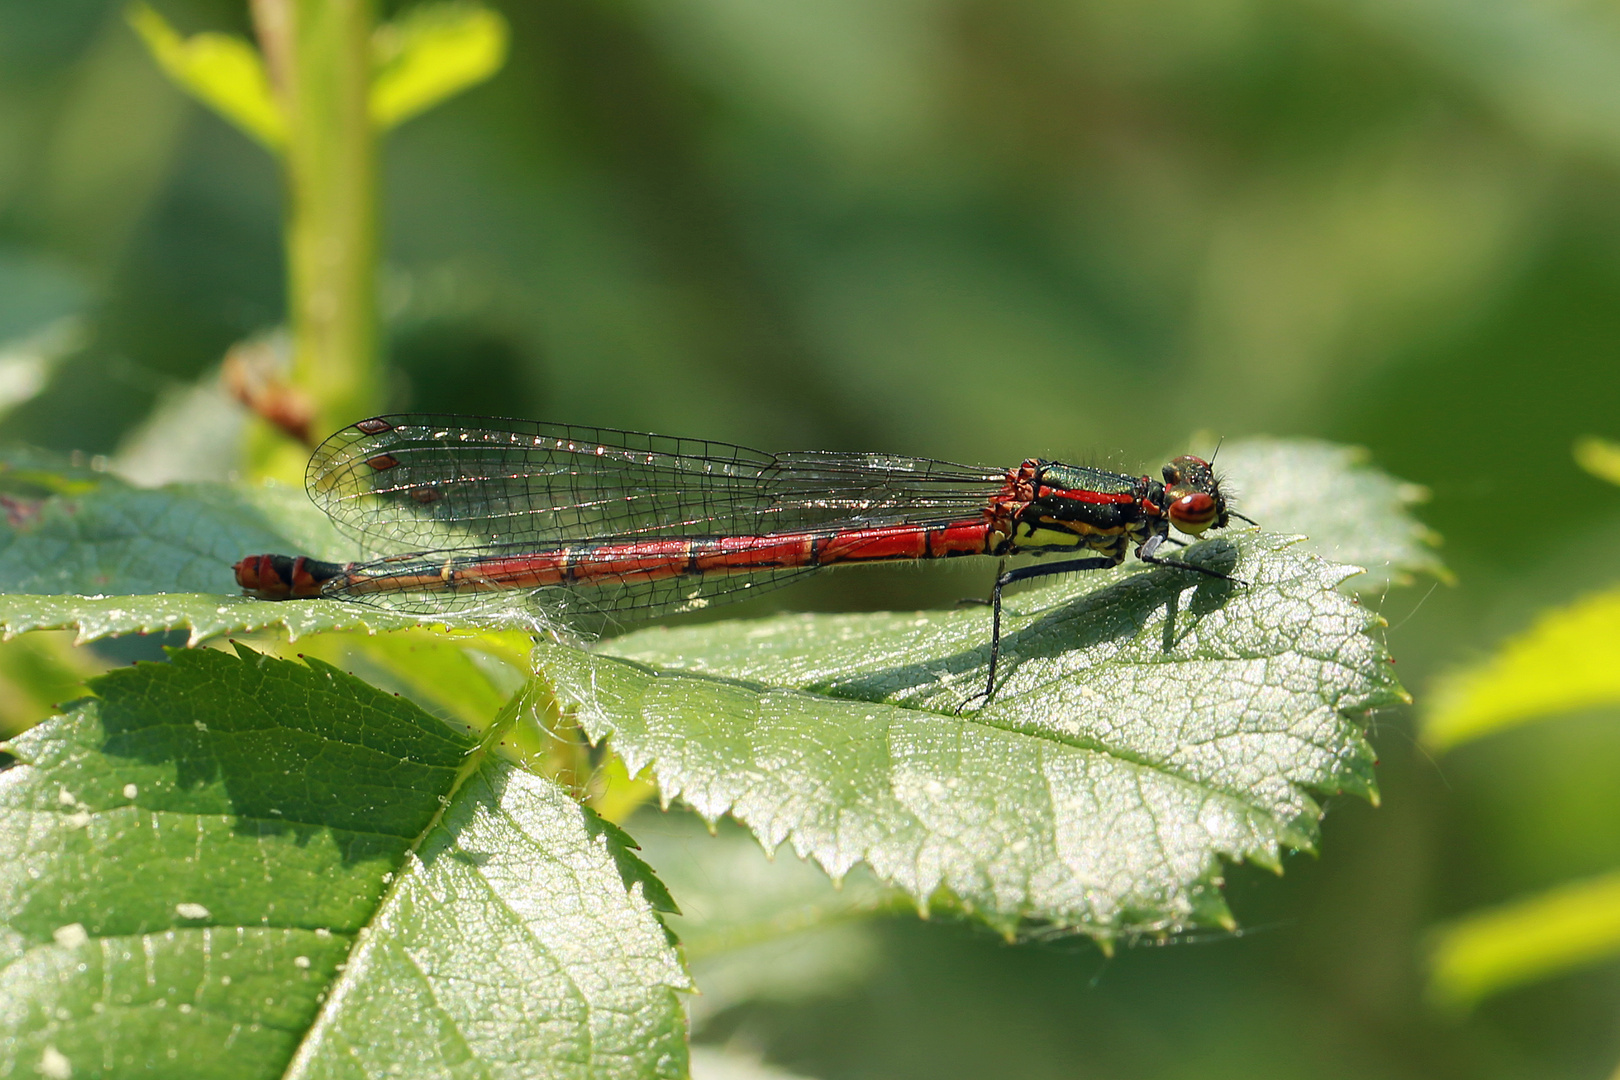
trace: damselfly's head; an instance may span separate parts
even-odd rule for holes
[[[1225,528],[1229,522],[1229,511],[1210,463],[1192,455],[1184,455],[1174,459],[1163,468],[1167,516],[1179,531],[1196,537],[1211,528]]]

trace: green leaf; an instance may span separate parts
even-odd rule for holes
[[[202,33],[183,39],[158,12],[142,2],[128,8],[127,19],[143,40],[154,60],[174,83],[272,151],[279,152],[286,140],[285,118],[272,93],[262,58],[252,44],[238,37],[217,33]]]
[[[86,320],[78,316],[64,316],[23,337],[0,341],[0,417],[8,414],[17,406],[38,396],[47,386],[66,360],[81,350],[89,338]]]
[[[686,956],[693,961],[830,924],[897,909],[904,899],[857,866],[837,888],[816,867],[792,858],[768,859],[745,829],[724,821],[712,833],[693,815],[676,812],[641,811],[632,822],[644,858],[680,899],[681,912],[670,919],[680,936]]]
[[[135,1073],[248,1077],[442,1074],[673,1077],[685,1074],[684,1022],[676,991],[688,981],[653,910],[664,891],[621,834],[575,804],[556,786],[489,755],[470,736],[327,666],[205,651],[175,652],[171,662],[120,669],[93,682],[97,695],[9,744],[20,763],[0,774],[0,837],[9,856],[0,870],[0,1075]]]
[[[284,630],[291,639],[329,631],[358,630],[370,632],[401,629],[422,625],[417,619],[356,604],[333,601],[274,603],[237,595],[197,594],[116,595],[99,597],[14,594],[0,596],[0,631],[9,636],[34,630],[74,629],[80,644],[122,634],[189,631],[188,645],[194,646],[213,637],[264,630]]]
[[[183,484],[154,489],[133,488],[108,473],[35,452],[11,451],[0,457],[0,488],[8,492],[6,523],[0,525],[0,625],[7,636],[35,629],[77,629],[81,643],[110,635],[189,629],[192,644],[217,635],[281,627],[293,637],[333,629],[383,630],[420,625],[421,620],[364,606],[330,601],[270,603],[241,596],[230,566],[248,554],[278,551],[340,556],[349,547],[300,492],[277,486],[241,488],[212,484]]]
[[[319,557],[344,559],[355,555],[353,543],[339,536],[303,493],[284,486],[241,487],[202,483],[138,489],[97,468],[74,465],[49,454],[19,450],[0,453],[0,491],[10,492],[0,528],[0,630],[9,635],[37,629],[77,629],[81,643],[111,635],[188,629],[192,645],[214,636],[281,627],[293,638],[329,630],[388,630],[418,626],[432,621],[359,604],[333,601],[267,602],[241,596],[230,567],[245,555],[268,552],[306,553]]]
[[[92,652],[74,648],[64,634],[32,634],[0,644],[0,740],[18,733],[54,712],[60,703],[79,697],[85,679],[103,672],[111,665]]]
[[[401,17],[378,28],[373,39],[376,69],[370,96],[370,113],[379,131],[394,127],[453,95],[487,80],[501,68],[507,53],[509,30],[501,14],[480,4],[449,1],[419,4],[407,10]]]
[[[214,484],[178,484],[156,489],[134,489],[103,473],[80,480],[78,489],[40,499],[13,499],[7,507],[7,523],[0,527],[0,592],[85,595],[190,592],[238,593],[230,566],[246,554],[290,550],[320,555],[337,546],[337,536],[301,495],[284,488],[240,489]],[[36,469],[36,481],[42,483],[54,474]]]
[[[1349,587],[1358,594],[1382,593],[1392,584],[1407,584],[1419,573],[1450,581],[1452,576],[1432,550],[1439,537],[1410,515],[1409,508],[1429,498],[1425,488],[1398,480],[1366,464],[1368,456],[1364,449],[1309,439],[1250,438],[1224,445],[1216,455],[1221,472],[1227,477],[1236,508],[1274,533],[1296,533],[1309,537],[1307,548],[1329,559],[1366,568],[1367,573],[1349,580]]]
[[[1588,435],[1576,441],[1574,448],[1574,455],[1578,465],[1593,476],[1620,486],[1620,444]]]
[[[802,1074],[790,1072],[764,1062],[732,1045],[722,1046],[694,1046],[691,1052],[693,1080],[812,1080]]]
[[[1538,895],[1492,909],[1474,913],[1438,929],[1431,937],[1429,953],[1429,995],[1438,1005],[1466,1009],[1486,997],[1509,988],[1554,976],[1620,955],[1620,872],[1591,880],[1563,885]]]
[[[301,652],[353,672],[376,685],[404,693],[436,715],[448,716],[476,731],[486,728],[511,698],[526,688],[531,679],[529,655],[533,645],[529,635],[524,633],[426,631],[377,635],[364,633],[323,633],[300,645]]]
[[[1430,747],[1440,750],[1510,727],[1547,719],[1579,709],[1620,704],[1620,588],[1581,599],[1574,604],[1544,613],[1528,631],[1506,642],[1496,654],[1480,665],[1449,674],[1438,681],[1422,724],[1423,739]]]
[[[934,901],[971,912],[1010,934],[1025,922],[1083,931],[1105,940],[1123,933],[1165,933],[1232,920],[1219,891],[1221,858],[1279,867],[1282,851],[1314,846],[1321,807],[1310,792],[1374,794],[1373,757],[1358,719],[1365,711],[1405,700],[1381,644],[1366,634],[1375,617],[1335,589],[1353,570],[1311,557],[1285,538],[1249,533],[1196,545],[1185,555],[1233,572],[1250,586],[1143,567],[1071,579],[1009,599],[1000,683],[992,703],[965,717],[955,712],[984,682],[990,617],[985,609],[854,616],[798,616],[689,628],[647,630],[608,642],[594,655],[542,643],[536,656],[592,739],[609,738],[632,772],[648,766],[666,799],[681,797],[708,820],[729,813],[749,826],[769,850],[785,842],[838,878],[861,861],[924,907]]]
[[[862,867],[856,867],[837,887],[814,865],[792,857],[769,858],[745,828],[723,820],[712,833],[691,813],[642,810],[631,821],[642,855],[681,900],[681,913],[667,919],[680,938],[701,994],[688,1002],[688,1013],[695,1031],[710,1017],[749,1000],[794,1003],[840,990],[868,978],[880,962],[882,945],[869,926],[871,916],[910,907],[904,895],[884,886]]]

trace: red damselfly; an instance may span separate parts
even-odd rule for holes
[[[1224,572],[1161,556],[1172,526],[1191,537],[1226,526],[1231,515],[1209,462],[1185,455],[1164,466],[1162,480],[1032,458],[1009,470],[879,454],[832,452],[765,453],[730,444],[568,425],[436,415],[397,415],[366,419],[331,436],[314,452],[306,475],[307,491],[340,530],[380,558],[344,564],[283,555],[252,555],[234,565],[237,581],[250,594],[269,599],[336,598],[429,616],[517,604],[538,616],[590,634],[612,624],[705,607],[835,565],[956,557],[1090,553],[999,573],[993,589],[991,644],[984,698],[993,691],[1000,652],[1002,590],[1019,580],[1119,566],[1131,546],[1141,561],[1230,580]]]

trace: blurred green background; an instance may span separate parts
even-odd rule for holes
[[[1612,5],[1522,0],[1171,0],[1153,5],[1006,0],[508,0],[511,56],[499,76],[400,128],[385,144],[384,302],[392,406],[527,416],[715,437],[771,448],[867,448],[1008,465],[1034,453],[1137,470],[1221,436],[1306,434],[1368,446],[1376,463],[1433,491],[1424,519],[1442,534],[1457,586],[1398,588],[1379,600],[1404,680],[1417,696],[1446,668],[1477,659],[1541,608],[1614,581],[1620,492],[1574,468],[1569,447],[1579,434],[1620,435],[1620,12]],[[1377,719],[1384,807],[1335,801],[1319,858],[1294,857],[1284,878],[1239,868],[1228,889],[1244,933],[1105,957],[1080,942],[1009,946],[969,929],[899,921],[883,927],[868,976],[793,1003],[740,1005],[710,1020],[704,1037],[755,1047],[771,1061],[820,1077],[1605,1077],[1620,1063],[1620,965],[1610,964],[1503,995],[1462,1016],[1424,1004],[1421,950],[1427,928],[1458,913],[1620,866],[1620,727],[1598,712],[1482,741],[1434,761],[1415,744],[1411,714]],[[128,449],[142,421],[284,315],[279,179],[265,151],[167,83],[125,22],[122,6],[102,0],[0,1],[0,343],[0,438],[99,454]],[[989,568],[839,574],[756,605],[851,609],[948,603],[988,585]],[[182,31],[251,31],[239,0],[168,0],[156,6]]]

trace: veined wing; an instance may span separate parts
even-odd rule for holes
[[[346,428],[325,441],[311,458],[306,484],[311,497],[342,531],[371,551],[383,553],[453,549],[545,547],[616,537],[750,536],[848,526],[951,521],[974,517],[1003,483],[1004,471],[880,454],[807,452],[770,454],[730,444],[570,425],[429,414],[381,416]]]

